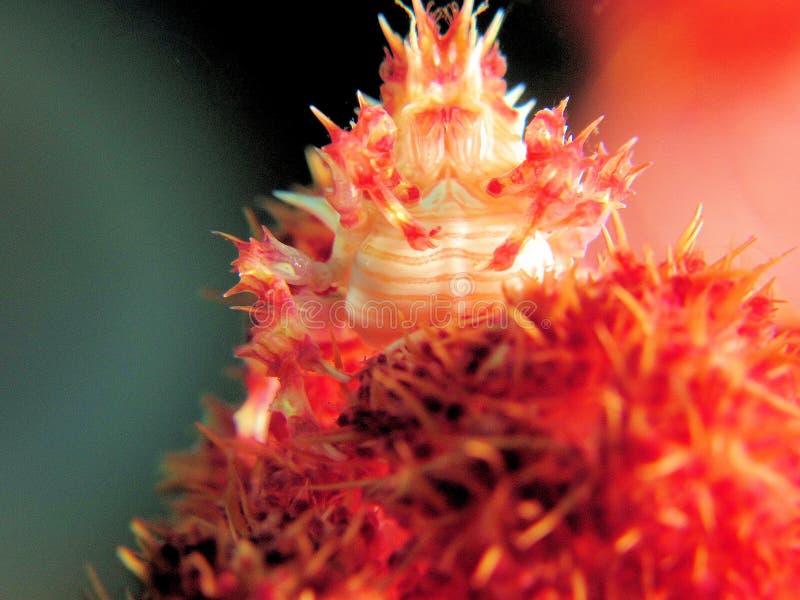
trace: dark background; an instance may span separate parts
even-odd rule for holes
[[[0,357],[0,599],[76,599],[86,585],[83,563],[92,562],[115,598],[121,598],[128,578],[114,557],[116,545],[133,543],[126,526],[132,516],[157,517],[164,509],[154,490],[162,453],[191,445],[202,394],[213,392],[233,402],[242,397],[237,383],[224,374],[243,329],[237,315],[201,297],[203,288],[226,289],[235,279],[227,271],[235,253],[227,243],[209,234],[214,229],[246,235],[241,209],[271,190],[307,180],[302,148],[327,143],[324,131],[307,109],[312,102],[342,126],[353,116],[356,89],[377,96],[383,43],[375,15],[383,11],[396,30],[407,31],[405,13],[391,1],[260,3],[105,1],[93,0],[18,2],[0,0],[0,246],[2,253],[2,353]],[[572,25],[584,17],[548,2],[495,3],[480,19],[484,27],[497,7],[506,6],[509,14],[499,40],[509,60],[509,82],[528,82],[528,94],[546,106],[577,90],[589,63]]]
[[[188,77],[200,77],[212,102],[245,118],[246,130],[240,133],[247,139],[262,190],[307,179],[302,149],[309,144],[324,145],[328,135],[307,109],[312,103],[343,127],[354,117],[357,89],[377,98],[380,84],[378,69],[384,55],[384,39],[376,18],[382,13],[395,30],[405,35],[409,27],[406,13],[391,0],[310,2],[232,3],[223,11],[218,3],[185,1],[159,2],[140,0],[119,5],[143,36],[151,37],[161,51],[183,64]],[[579,19],[578,10],[563,3],[528,0],[520,2],[494,2],[479,18],[479,25],[486,27],[498,8],[507,12],[500,39],[502,51],[509,56],[508,83],[526,83],[528,96],[537,98],[539,107],[549,106],[576,92],[576,82],[582,80],[588,59],[572,24]]]

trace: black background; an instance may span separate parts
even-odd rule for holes
[[[201,76],[214,102],[242,116],[247,129],[244,133],[256,179],[262,191],[307,179],[302,150],[308,144],[320,146],[327,142],[326,133],[307,109],[312,103],[343,127],[351,120],[356,103],[356,89],[377,98],[380,84],[378,70],[386,45],[376,17],[383,13],[394,30],[405,36],[409,25],[406,13],[391,0],[359,1],[246,3],[195,2],[187,0],[166,3],[140,0],[119,4],[131,20],[131,26],[141,36],[153,38],[162,51],[186,66],[187,76]],[[498,8],[507,14],[499,37],[502,51],[507,57],[509,87],[524,82],[526,87],[525,99],[536,98],[538,107],[550,106],[578,90],[588,67],[587,49],[578,34],[583,17],[579,3],[568,7],[563,3],[531,0],[520,2],[493,2],[479,17],[479,27],[486,27]]]

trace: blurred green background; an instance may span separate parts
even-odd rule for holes
[[[239,207],[250,202],[255,190],[236,114],[217,103],[195,71],[191,50],[163,51],[165,45],[123,11],[110,4],[22,2],[0,8],[0,241],[3,281],[0,422],[0,599],[77,599],[84,584],[83,563],[93,562],[115,598],[122,597],[124,575],[115,560],[115,545],[130,542],[126,524],[133,515],[156,516],[161,509],[154,491],[159,457],[165,449],[186,447],[193,440],[192,423],[201,417],[199,397],[209,390],[235,397],[235,385],[222,374],[240,332],[236,315],[199,297],[203,286],[222,288],[233,280],[224,273],[233,254],[227,244],[209,233],[212,228],[244,233]]]
[[[323,3],[311,19],[305,6],[272,5],[266,17],[250,5],[191,2],[118,2],[94,0],[18,2],[0,0],[0,236],[2,283],[0,371],[0,600],[59,600],[76,599],[87,585],[83,563],[93,563],[114,598],[121,598],[129,579],[115,557],[115,546],[133,543],[127,527],[132,516],[157,517],[164,509],[155,492],[160,458],[166,450],[187,448],[194,440],[193,422],[201,418],[200,397],[210,391],[232,401],[241,398],[238,384],[224,375],[242,331],[239,315],[200,297],[204,288],[226,289],[235,279],[228,271],[234,249],[210,233],[211,229],[246,235],[241,207],[251,205],[255,196],[306,178],[301,151],[306,143],[325,144],[325,134],[307,111],[312,101],[342,125],[352,117],[356,87],[376,95],[383,42],[375,17],[381,9],[402,32],[408,26],[403,13],[387,0],[365,10],[360,3]],[[531,81],[544,105],[560,99],[580,71],[580,61],[564,49],[563,30],[529,36],[508,34],[505,49],[517,58],[510,79]],[[514,23],[520,30],[548,22],[529,1]],[[289,27],[299,32],[289,48],[275,32]],[[310,60],[294,52],[302,45],[314,51]],[[542,57],[538,64],[530,56],[533,43]]]

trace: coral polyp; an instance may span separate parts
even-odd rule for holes
[[[428,330],[376,356],[362,373],[358,398],[339,421],[354,433],[354,454],[374,454],[389,462],[391,475],[366,485],[365,492],[417,536],[404,555],[419,570],[405,581],[412,597],[554,598],[791,598],[800,570],[800,555],[796,545],[800,511],[798,371],[798,330],[776,335],[769,289],[753,289],[760,272],[736,270],[731,255],[711,265],[691,249],[690,233],[668,262],[643,261],[621,247],[608,255],[599,275],[587,282],[572,272],[536,283],[507,300],[518,312],[513,325]]]
[[[404,40],[380,20],[388,41],[380,102],[360,96],[357,121],[344,130],[313,109],[330,133],[332,143],[307,155],[314,183],[302,191],[275,194],[296,209],[274,205],[280,229],[261,228],[248,242],[227,235],[240,253],[234,264],[240,282],[227,295],[249,295],[250,338],[239,349],[248,396],[239,408],[211,402],[199,447],[167,458],[165,489],[176,493],[173,518],[161,524],[134,521],[138,550],[121,549],[120,557],[145,585],[141,600],[210,599],[220,600],[507,598],[551,600],[795,598],[800,576],[800,330],[777,324],[771,288],[760,281],[769,264],[752,270],[736,266],[743,246],[710,263],[696,247],[700,212],[661,261],[649,250],[641,257],[628,247],[619,215],[636,174],[629,142],[613,152],[586,145],[598,122],[572,137],[566,130],[565,103],[538,112],[525,124],[527,109],[514,106],[520,93],[505,90],[505,64],[496,43],[501,14],[478,36],[474,4],[427,10],[413,0],[410,33]],[[580,265],[588,244],[602,232],[607,246],[593,269]]]
[[[236,431],[231,408],[216,405],[201,448],[169,459],[167,487],[180,491],[175,524],[163,528],[135,523],[140,552],[123,552],[124,561],[148,584],[147,598],[534,598],[794,598],[800,570],[800,443],[800,330],[781,330],[773,320],[774,305],[769,288],[755,287],[762,270],[736,269],[734,253],[710,264],[692,248],[697,222],[665,261],[639,258],[623,246],[607,252],[596,275],[586,280],[575,270],[530,282],[507,298],[512,321],[424,329],[379,351],[365,362],[335,424],[291,432],[283,413],[275,413],[264,443]]]

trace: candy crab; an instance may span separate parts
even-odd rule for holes
[[[177,492],[174,518],[162,525],[133,522],[139,550],[120,550],[122,560],[145,584],[144,598],[300,599],[327,598],[793,598],[800,579],[800,332],[776,325],[770,288],[758,282],[765,269],[739,269],[735,259],[745,246],[710,264],[696,248],[700,213],[662,261],[648,251],[641,259],[628,247],[618,214],[641,167],[631,164],[631,142],[612,152],[586,145],[598,122],[573,137],[567,133],[564,102],[525,121],[529,106],[515,107],[521,91],[506,92],[505,64],[495,41],[502,13],[478,36],[473,3],[428,11],[414,1],[409,36],[403,40],[381,21],[388,43],[380,102],[359,96],[358,120],[346,131],[314,110],[331,135],[331,144],[308,154],[314,184],[302,191],[277,193],[278,198],[311,214],[305,220],[281,207],[283,230],[262,229],[247,242],[228,236],[238,249],[239,282],[228,295],[248,294],[251,337],[238,351],[245,364],[248,397],[240,409],[212,403],[199,448],[168,458],[165,488]],[[603,232],[607,248],[594,271],[580,267],[587,244]]]

